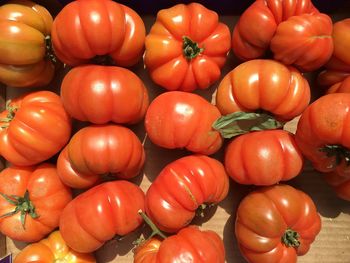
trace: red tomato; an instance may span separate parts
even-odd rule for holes
[[[87,121],[98,124],[103,124],[111,121],[117,123],[135,123],[141,120],[144,116],[148,106],[149,102],[147,91],[141,79],[134,73],[126,69],[118,67],[109,67],[93,65],[89,65],[72,68],[64,78],[61,87],[61,97],[65,108],[72,117],[81,121]]]
[[[168,232],[176,232],[191,222],[195,215],[197,209],[203,204],[215,204],[220,202],[227,196],[229,187],[229,180],[223,165],[218,161],[212,158],[202,155],[193,155],[181,158],[167,165],[160,173],[151,185],[146,194],[146,213],[159,228],[161,230]]]
[[[231,38],[229,28],[224,24],[219,22],[219,17],[217,13],[204,7],[203,5],[196,3],[192,3],[188,5],[179,4],[167,9],[160,10],[157,15],[156,21],[152,27],[147,37],[145,43],[146,47],[144,61],[154,82],[168,90],[192,91],[198,88],[203,89],[207,88],[220,78],[221,69],[225,63],[230,47]]]
[[[324,178],[328,184],[332,186],[337,196],[345,200],[350,201],[350,170],[348,169],[341,172],[335,171],[325,174]]]
[[[14,259],[13,263],[19,263],[48,262],[58,262],[81,263],[95,263],[96,261],[92,254],[85,254],[79,253],[69,248],[64,241],[59,231],[53,231],[47,238],[40,241],[41,242],[31,244],[24,248]]]
[[[0,6],[0,81],[8,86],[17,87],[32,87],[43,86],[49,83],[53,77],[55,69],[50,57],[50,51],[47,47],[48,43],[48,38],[51,32],[53,19],[49,12],[42,6],[30,1],[24,0],[13,0],[4,5]]]
[[[341,173],[345,170],[349,170],[348,166],[349,162],[350,153],[349,149],[350,145],[350,127],[349,123],[350,101],[350,94],[346,93],[336,93],[323,96],[318,99],[307,108],[302,115],[298,123],[295,138],[298,146],[307,159],[311,161],[316,170],[323,172],[330,172],[336,170]]]
[[[105,242],[111,239],[116,235],[123,236],[133,231],[144,222],[138,212],[140,210],[144,211],[144,194],[139,187],[127,181],[115,181],[105,183],[98,185],[79,195],[68,204],[61,215],[59,228],[63,238],[69,247],[81,253],[89,253],[94,251],[101,247]]]
[[[245,62],[239,65],[225,76],[219,85],[216,96],[216,105],[223,115],[239,111],[247,112],[264,111],[273,114],[277,119],[285,121],[290,120],[301,114],[310,102],[310,88],[306,79],[295,68],[287,67],[280,63],[272,60],[262,60],[258,59]]]
[[[232,47],[235,54],[242,60],[248,60],[262,57],[270,46],[275,58],[287,64],[293,64],[303,70],[310,71],[317,69],[327,62],[331,55],[333,48],[332,40],[331,36],[332,32],[332,20],[326,15],[319,13],[310,0],[297,0],[285,1],[263,0],[257,0],[242,14],[234,29],[232,41]]]
[[[54,20],[52,31],[52,41],[55,53],[60,60],[69,65],[74,66],[87,63],[96,56],[110,56],[117,65],[124,66],[131,66],[137,63],[144,51],[145,31],[145,27],[143,21],[137,13],[128,7],[110,0],[85,0],[83,1],[73,1],[65,6],[56,17]]]
[[[295,142],[293,134],[283,130],[271,130],[269,131],[260,131],[249,133],[239,136],[231,141],[227,147],[225,153],[225,158],[224,162],[227,173],[233,180],[241,184],[267,185],[271,185],[292,179],[300,173],[303,167],[303,157]]]
[[[69,140],[71,132],[71,120],[69,116],[66,112],[58,95],[49,91],[36,91],[22,96],[15,99],[8,104],[6,110],[0,113],[0,154],[8,161],[15,165],[23,166],[37,164],[48,159],[60,151]]]
[[[219,132],[211,128],[214,121],[220,117],[220,113],[217,108],[198,95],[179,91],[170,91],[157,96],[151,103],[146,113],[145,120],[145,126],[148,136],[153,143],[159,146],[170,149],[181,148],[185,148],[190,151],[207,155],[212,154],[219,150],[222,144],[223,140]]]
[[[242,200],[238,208],[236,217],[235,232],[240,250],[247,261],[251,263],[274,262],[280,262],[297,263],[297,256],[306,254],[315,238],[321,229],[321,220],[314,203],[308,195],[288,185],[276,185],[269,187],[265,187],[249,194]]]
[[[0,232],[5,235],[15,240],[27,242],[35,242],[40,240],[55,229],[59,223],[59,219],[64,208],[72,200],[72,195],[70,189],[61,182],[57,174],[55,166],[50,164],[45,163],[37,166],[18,167],[14,166],[7,168],[0,173]]]
[[[142,168],[145,160],[145,154],[143,146],[137,136],[128,128],[116,125],[108,124],[110,125],[97,125],[86,127],[81,129],[73,136],[68,144],[59,155],[57,163],[58,174],[63,182],[69,186],[75,188],[84,188],[92,186],[101,176],[109,173],[114,175],[119,178],[128,179],[137,176]]]
[[[149,240],[136,249],[134,253],[134,263],[163,263],[186,262],[215,263],[225,263],[225,250],[223,242],[217,233],[211,230],[201,231],[197,226],[190,226],[180,230],[177,234],[169,237],[162,241],[156,238],[153,238]]]

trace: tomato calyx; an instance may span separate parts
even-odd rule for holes
[[[183,41],[183,54],[187,60],[191,60],[195,58],[201,53],[205,50],[204,49],[199,47],[197,42],[192,41],[189,37],[185,36],[182,37]]]
[[[46,53],[45,55],[46,59],[50,60],[53,64],[56,64],[57,62],[58,61],[53,49],[52,44],[51,38],[50,36],[46,36],[45,39]]]
[[[199,206],[198,207],[196,211],[196,215],[202,218],[205,217],[205,212],[210,208],[214,206],[216,204],[204,204],[206,203],[202,204]]]
[[[115,62],[112,57],[111,57],[108,55],[97,55],[93,58],[92,59],[92,63],[95,64],[105,66],[115,66]]]
[[[25,222],[27,214],[28,214],[34,219],[39,217],[40,216],[36,213],[34,204],[31,201],[29,197],[29,193],[27,189],[24,195],[25,196],[10,195],[10,196],[3,193],[0,193],[1,196],[7,201],[11,204],[15,206],[15,208],[13,211],[0,215],[0,218],[2,218],[14,215],[19,212],[20,212],[20,220],[23,227],[25,230]]]
[[[337,166],[344,160],[347,166],[349,166],[350,164],[350,150],[345,147],[341,145],[329,145],[327,144],[318,150],[325,153],[327,157],[335,157],[335,162],[334,167]],[[332,168],[334,168],[333,167],[329,167]]]
[[[222,116],[213,123],[212,127],[220,133],[223,138],[229,139],[234,137],[240,135],[248,133],[252,131],[256,131],[276,129],[283,128],[285,123],[277,120],[274,117],[267,113],[249,112],[243,112],[239,111]]]
[[[1,130],[2,129],[6,128],[10,125],[9,124],[15,116],[16,113],[18,109],[18,107],[14,106],[11,105],[11,100],[8,100],[6,103],[6,108],[7,114],[5,118],[0,118],[0,123],[4,123],[0,125]]]
[[[288,247],[292,247],[296,248],[300,246],[300,240],[299,242],[300,235],[295,231],[289,228],[285,231],[285,232],[281,239],[283,244],[287,246]]]

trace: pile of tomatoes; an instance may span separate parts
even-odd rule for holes
[[[27,0],[12,0],[0,7],[0,81],[10,89],[36,88],[6,103],[6,108],[0,115],[0,154],[9,164],[0,174],[0,232],[13,240],[31,243],[16,256],[15,263],[32,262],[39,259],[43,262],[97,262],[92,254],[116,236],[125,236],[147,224],[153,232],[136,242],[133,261],[139,263],[194,262],[225,263],[225,247],[221,236],[213,230],[200,228],[191,222],[209,207],[218,204],[228,196],[230,183],[252,186],[252,190],[241,200],[235,215],[235,234],[241,254],[249,262],[297,262],[297,257],[306,254],[321,229],[321,221],[316,205],[308,194],[284,183],[300,174],[307,159],[321,173],[340,198],[350,201],[350,52],[350,18],[333,24],[329,16],[319,12],[310,0],[257,0],[245,10],[233,29],[221,22],[218,14],[199,3],[179,4],[159,11],[148,33],[141,17],[131,8],[110,0],[75,0],[63,7],[55,18],[42,6]],[[148,160],[143,143],[133,128],[140,123],[147,133],[147,141],[169,153],[180,148],[186,155],[173,160],[162,169],[145,192],[132,180],[141,174]],[[311,103],[311,88],[303,73],[320,70],[318,81],[326,93]],[[142,79],[133,72],[134,65],[144,65],[159,96],[152,97]],[[231,51],[241,62],[223,77],[222,70]],[[212,103],[202,96],[200,90],[207,89],[218,84]],[[296,133],[282,129],[287,122],[299,117]],[[56,93],[52,86],[60,71],[64,73]],[[221,150],[224,156],[216,155]]]

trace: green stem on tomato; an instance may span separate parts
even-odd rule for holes
[[[11,106],[11,100],[9,100],[6,102],[6,106],[5,110],[7,110],[7,113],[6,118],[0,118],[0,122],[6,123],[0,126],[2,128],[6,128],[10,125],[8,123],[12,121],[12,120],[15,116],[16,112],[18,109],[19,108],[15,106]]]
[[[185,36],[183,36],[183,55],[184,55],[186,59],[190,60],[195,58],[196,57],[205,50],[204,49],[199,47],[197,42],[192,41],[189,37]]]
[[[165,234],[161,232],[158,228],[146,214],[141,210],[138,211],[138,212],[148,226],[151,228],[152,232],[149,238],[147,239],[149,239],[155,236],[156,235],[160,236],[161,238],[165,239],[167,238]]]
[[[288,247],[292,247],[296,248],[300,246],[300,240],[299,242],[300,235],[295,231],[289,228],[285,231],[285,232],[283,236],[282,235],[282,240],[281,240],[283,244],[284,244]]]
[[[335,166],[338,166],[342,161],[346,161],[345,162],[348,167],[350,164],[350,150],[347,148],[341,145],[326,145],[318,150],[325,153],[327,157],[334,157],[335,159]]]

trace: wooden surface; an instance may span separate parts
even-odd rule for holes
[[[350,204],[337,198],[330,187],[328,187],[319,174],[312,169],[310,165],[306,163],[304,171],[296,178],[288,183],[309,194],[315,202],[322,217],[323,226],[321,231],[308,254],[299,258],[299,263],[350,263]],[[215,230],[224,240],[227,254],[226,258],[228,263],[241,263],[245,262],[240,255],[234,235],[235,212],[239,202],[246,193],[254,188],[245,186],[239,186],[231,181],[231,188],[228,197],[216,207],[211,208],[203,219],[195,219],[193,223],[199,225],[203,228]],[[144,142],[147,158],[143,173],[133,181],[145,191],[163,167],[172,161],[189,153],[179,150],[173,151],[162,149],[152,144],[145,136],[145,132],[142,123],[131,127]],[[99,263],[116,262],[126,263],[133,262],[132,243],[141,233],[148,230],[142,228],[132,234],[119,240],[112,240],[95,253]],[[141,63],[132,69],[139,76],[143,79],[149,90],[151,99],[164,91],[160,88],[153,84]],[[15,254],[27,244],[6,240],[7,250]],[[218,82],[209,89],[197,93],[210,100],[215,92]],[[222,77],[238,63],[231,55],[223,71]],[[14,98],[24,91],[7,88],[7,98]],[[221,19],[232,28],[238,18],[227,16]],[[61,74],[48,89],[58,90],[60,81],[63,75]],[[295,131],[297,118],[285,127],[290,131]],[[147,28],[153,23],[155,17],[144,17]],[[214,156],[218,159],[222,160],[224,148]],[[315,76],[308,76],[312,84]],[[319,93],[313,90],[314,98]]]

